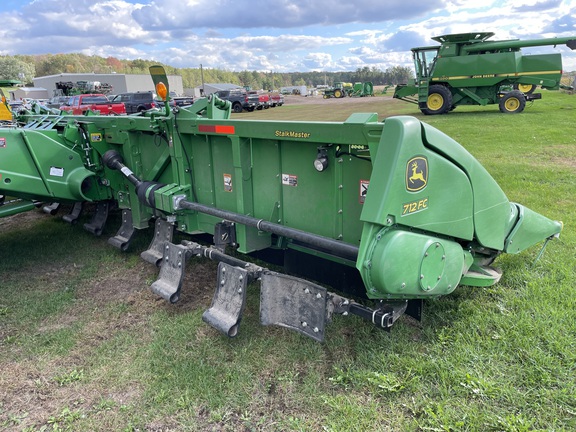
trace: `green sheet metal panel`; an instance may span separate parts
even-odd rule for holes
[[[370,188],[361,217],[363,221],[381,225],[389,225],[396,223],[437,233],[471,240],[473,236],[472,190],[469,179],[459,167],[426,145],[421,122],[411,117],[397,117],[386,120],[382,140],[373,162],[378,169],[373,169],[370,181]]]
[[[254,216],[275,223],[281,223],[282,219],[283,209],[282,202],[280,144],[279,140],[252,139],[252,169],[254,209]]]
[[[343,160],[340,164],[342,171],[342,206],[343,210],[342,219],[342,233],[344,241],[355,245],[359,245],[361,239],[362,229],[362,224],[360,221],[360,217],[368,191],[370,187],[369,182],[372,169],[372,164],[370,160],[363,160],[353,156],[343,155],[338,158]],[[351,152],[357,152],[356,148],[346,149]]]
[[[335,184],[336,165],[331,162],[322,173],[315,170],[313,163],[317,155],[316,146],[306,143],[285,141],[281,143],[281,176],[280,181],[282,189],[284,225],[306,231],[314,232],[320,235],[336,239],[341,233],[339,227],[342,216],[337,205],[340,191]]]

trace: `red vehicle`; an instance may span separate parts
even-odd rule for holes
[[[282,94],[278,93],[269,93],[269,103],[271,107],[282,106],[284,103],[284,98]]]
[[[256,109],[260,110],[264,109],[268,109],[271,105],[270,102],[270,98],[268,94],[269,93],[259,93],[255,91],[250,91],[248,95],[248,101],[249,101],[255,105]]]
[[[100,113],[100,115],[115,115],[126,114],[126,109],[124,103],[116,103],[110,102],[104,94],[81,94],[71,97],[68,105],[62,106],[61,105],[60,110],[67,111],[75,115],[81,115],[85,113],[89,110]]]

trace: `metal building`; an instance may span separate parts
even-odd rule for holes
[[[198,86],[193,89],[193,96],[196,98],[207,96],[218,91],[223,90],[228,90],[237,89],[242,87],[236,84],[226,83],[205,83],[204,85]]]
[[[53,97],[57,82],[76,82],[80,81],[95,82],[112,86],[111,94],[115,94],[127,92],[146,91],[155,91],[153,82],[149,74],[122,74],[110,73],[106,74],[86,73],[64,73],[60,74],[34,78],[33,81],[35,87],[42,87],[48,91],[48,96]],[[184,93],[182,77],[178,75],[168,75],[168,83],[170,87],[170,91],[180,95]]]
[[[48,99],[49,95],[45,88],[33,87],[15,87],[14,90],[9,90],[10,99],[14,101],[19,100],[26,98],[35,99]]]

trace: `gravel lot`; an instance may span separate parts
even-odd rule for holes
[[[375,102],[373,97],[357,97],[351,98],[347,97],[341,98],[332,98],[324,99],[322,95],[311,96],[291,95],[284,95],[285,103],[298,105],[305,104],[344,104],[348,103],[352,100],[359,103],[366,103]],[[382,92],[385,86],[375,86],[374,91],[375,97],[382,98],[380,97],[392,98],[393,93],[393,89],[388,89],[386,94],[382,95]]]

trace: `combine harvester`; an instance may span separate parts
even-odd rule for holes
[[[451,294],[459,284],[487,287],[498,282],[501,273],[490,265],[500,253],[518,253],[538,242],[558,236],[562,225],[509,200],[485,169],[463,147],[439,131],[412,117],[393,117],[379,123],[376,114],[353,114],[343,123],[230,120],[231,104],[212,96],[180,109],[153,110],[128,116],[71,115],[38,112],[20,116],[21,126],[0,129],[0,194],[22,199],[0,207],[2,217],[34,208],[37,202],[53,203],[45,208],[52,211],[61,203],[73,204],[64,220],[76,221],[85,202],[94,203],[95,213],[84,228],[97,235],[101,234],[110,209],[117,206],[122,212],[121,227],[109,243],[125,251],[138,230],[147,229],[154,220],[155,234],[148,250],[141,254],[146,261],[160,266],[159,277],[150,287],[154,293],[172,303],[179,300],[187,261],[210,258],[219,262],[214,299],[203,320],[230,337],[237,335],[249,283],[260,280],[260,322],[288,327],[321,342],[325,337],[325,326],[333,314],[356,314],[387,330],[404,313],[420,319],[423,299]],[[165,69],[154,65],[150,70],[159,96],[169,100]],[[271,271],[262,265],[263,260],[283,265],[287,273],[299,273],[299,277]],[[172,242],[175,231],[191,235],[178,244]],[[338,294],[310,280],[320,281],[332,287]]]
[[[555,90],[559,89],[562,75],[562,62],[560,53],[537,55],[522,55],[520,48],[565,44],[573,51],[576,47],[576,36],[535,40],[516,40],[494,41],[487,40],[495,34],[492,32],[457,34],[432,37],[442,45],[412,48],[416,74],[416,79],[411,83],[397,86],[393,97],[417,104],[422,113],[429,115],[448,113],[460,105],[479,105],[498,104],[501,113],[519,113],[523,111],[527,101],[541,99],[542,94],[534,92],[538,85],[544,89]]]

